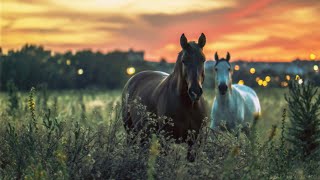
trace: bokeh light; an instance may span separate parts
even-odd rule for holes
[[[256,77],[256,81],[257,83],[260,79],[260,77]]]
[[[286,75],[286,80],[289,81],[291,79],[290,75]]]
[[[243,80],[239,80],[238,84],[240,85],[244,85],[244,81]]]
[[[250,68],[250,73],[253,74],[256,72],[255,68]]]
[[[266,82],[270,82],[271,81],[271,77],[270,76],[266,76],[265,79]]]
[[[260,79],[258,82],[258,83],[260,87],[263,83],[263,80]]]
[[[282,88],[283,87],[287,87],[288,86],[288,82],[284,81],[282,82],[281,83]]]
[[[239,65],[235,65],[234,68],[235,72],[236,71],[240,70],[240,66]]]
[[[262,85],[265,87],[269,84],[268,83],[267,81],[263,81]]]
[[[133,67],[128,67],[126,71],[128,75],[131,75],[135,73],[135,68]]]
[[[71,65],[71,60],[68,59],[66,62],[66,63],[68,66]]]
[[[304,83],[303,82],[303,79],[299,79],[298,82],[300,84]]]
[[[300,80],[300,76],[298,75],[296,75],[295,80]]]
[[[82,75],[84,72],[84,70],[80,68],[81,69],[78,69],[77,73],[79,74],[77,75]]]
[[[314,71],[319,71],[319,69],[318,65],[314,65],[313,67]]]

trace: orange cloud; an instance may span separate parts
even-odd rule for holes
[[[174,62],[180,49],[179,38],[184,32],[189,40],[196,41],[203,31],[207,37],[207,44],[204,48],[207,59],[211,59],[215,51],[223,53],[228,51],[232,54],[233,60],[239,59],[269,61],[289,61],[298,57],[307,58],[310,52],[318,53],[320,37],[318,33],[320,29],[320,23],[317,18],[320,14],[320,1],[316,0],[303,1],[297,0],[234,0],[226,1],[194,0],[188,1],[180,0],[174,1],[164,0],[151,2],[146,0],[139,1],[133,0],[118,1],[114,0],[109,1],[99,0],[95,1],[85,0],[76,3],[62,0],[31,0],[7,0],[3,0],[0,24],[1,32],[0,45],[4,50],[20,48],[23,44],[28,43],[40,44],[57,51],[88,49],[98,50],[106,52],[116,49],[125,50],[131,48],[146,51],[146,59],[151,60],[159,60],[162,56]]]

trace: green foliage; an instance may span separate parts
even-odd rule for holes
[[[9,103],[8,104],[8,108],[7,110],[8,114],[13,115],[19,107],[19,103],[18,90],[13,81],[11,80],[7,82],[7,91],[9,99],[8,98]]]
[[[169,137],[161,130],[163,126],[171,123],[169,119],[165,117],[157,118],[150,113],[146,112],[143,105],[135,104],[137,108],[141,110],[141,115],[149,117],[150,125],[154,128],[151,135],[150,144],[141,146],[140,140],[146,136],[142,133],[132,141],[128,140],[123,124],[121,117],[121,109],[119,104],[120,92],[114,91],[106,93],[102,92],[48,92],[47,104],[35,100],[43,95],[37,92],[33,88],[29,94],[20,94],[27,99],[28,112],[24,112],[23,106],[19,106],[17,116],[13,117],[1,112],[4,108],[0,108],[0,143],[0,177],[4,179],[316,179],[319,175],[320,170],[318,161],[303,161],[293,156],[291,145],[286,136],[288,132],[286,117],[286,110],[280,109],[271,113],[274,119],[264,119],[270,116],[269,111],[263,113],[261,119],[256,119],[252,125],[248,127],[248,132],[213,132],[208,127],[205,120],[198,138],[190,131],[189,139],[196,141],[192,151],[197,155],[194,163],[187,162],[188,145],[184,143],[176,144],[174,139]],[[275,95],[262,97],[260,102],[274,110],[274,104],[268,101],[274,101],[280,99]],[[162,122],[160,126],[152,126],[158,121]],[[276,124],[268,127],[267,123]],[[0,100],[5,98],[0,95]]]
[[[10,50],[7,55],[1,56],[0,67],[1,67],[0,76],[1,84],[6,84],[11,79],[18,88],[26,91],[33,87],[38,87],[47,84],[47,89],[69,89],[98,88],[111,89],[122,88],[130,77],[126,73],[126,68],[132,66],[136,68],[136,72],[149,69],[150,70],[156,70],[157,68],[152,63],[144,61],[129,61],[127,52],[116,51],[106,54],[99,52],[94,52],[87,50],[79,51],[75,53],[67,52],[63,54],[59,54],[51,55],[51,51],[45,50],[42,46],[38,46],[26,44],[21,49],[16,51]],[[173,66],[172,65],[161,70],[170,71]],[[83,74],[79,75],[78,72],[79,68],[83,70]],[[1,90],[6,90],[5,87],[1,87]]]
[[[319,89],[310,83],[305,84],[301,85],[295,82],[291,82],[289,86],[289,93],[285,97],[289,107],[290,117],[290,126],[288,130],[288,135],[287,139],[291,142],[292,146],[292,150],[298,158],[306,159],[315,154],[319,154],[320,140],[320,94],[317,94]]]
[[[48,91],[48,87],[47,83],[41,83],[43,84],[39,84],[37,88],[39,90],[39,94],[37,100],[37,105],[38,103],[40,108],[41,106],[42,110],[46,111],[48,107],[47,106],[49,96]]]

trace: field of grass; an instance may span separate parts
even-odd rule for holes
[[[204,127],[197,145],[194,150],[198,155],[195,162],[191,163],[186,160],[186,144],[174,144],[171,139],[165,139],[161,135],[152,137],[150,148],[141,148],[139,144],[128,143],[119,112],[119,107],[121,91],[57,91],[35,90],[30,93],[26,92],[17,94],[17,107],[9,109],[10,97],[5,93],[0,93],[0,143],[0,179],[10,179],[14,178],[23,179],[185,179],[189,178],[204,179],[294,179],[304,178],[313,179],[319,171],[319,162],[316,166],[308,164],[289,164],[284,158],[290,145],[281,140],[281,132],[283,109],[288,107],[284,97],[288,89],[256,89],[262,108],[262,116],[252,128],[252,134],[248,137],[243,134],[238,138],[231,133],[227,132],[215,135],[211,131]],[[207,89],[204,94],[205,98],[211,107],[215,91]],[[164,143],[167,151],[159,145]],[[274,124],[279,128],[274,128]]]

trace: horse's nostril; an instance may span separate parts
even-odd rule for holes
[[[191,94],[194,96],[192,97],[197,97],[197,94],[193,91],[191,91]]]
[[[227,90],[228,86],[224,84],[222,84],[218,86],[219,90],[225,92]]]
[[[195,90],[198,90],[196,91],[195,91],[191,89],[188,90],[188,93],[192,101],[198,100],[202,94],[202,89],[200,88]]]

